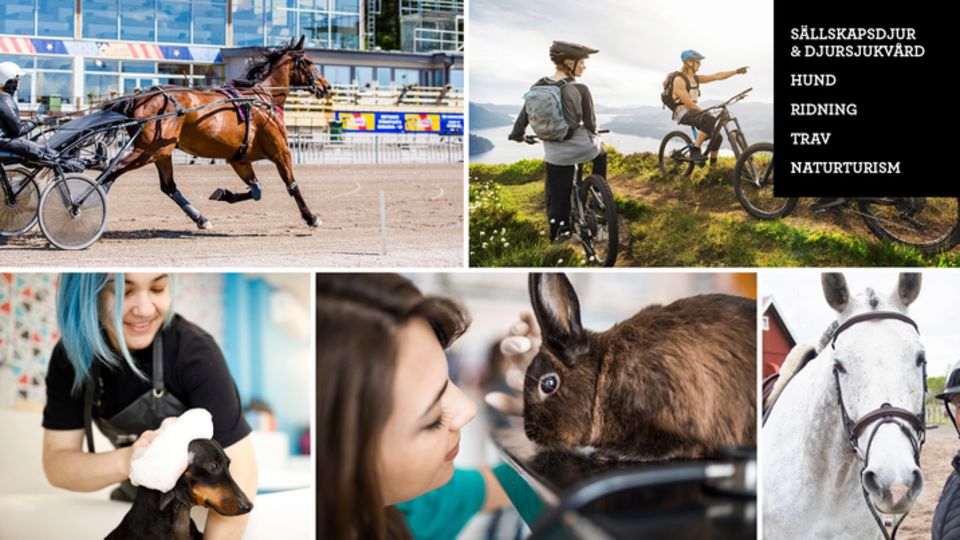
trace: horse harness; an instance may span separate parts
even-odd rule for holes
[[[232,156],[231,161],[241,160],[247,153],[250,141],[251,123],[254,107],[263,108],[282,115],[284,111],[274,103],[267,93],[260,90],[257,85],[250,89],[253,93],[254,97],[248,97],[235,87],[231,85],[210,88],[222,94],[227,98],[225,102],[232,103],[236,111],[239,120],[244,126],[244,135],[243,140],[236,153]],[[191,111],[184,109],[175,98],[159,85],[149,89],[155,91],[164,96],[168,101],[172,102],[177,112],[177,116],[181,116]],[[315,83],[315,79],[311,74],[312,82]]]
[[[884,424],[891,423],[896,424],[912,443],[915,465],[920,466],[920,451],[925,441],[925,402],[919,414],[884,403],[877,409],[867,412],[855,421],[850,418],[845,405],[839,376],[843,368],[835,363],[833,369],[834,378],[844,430],[852,450],[860,464],[861,487],[867,506],[886,540],[893,540],[900,525],[906,517],[907,512],[900,516],[894,523],[892,531],[888,533],[881,517],[869,498],[869,494],[863,484],[862,475],[866,468],[872,443],[879,427]],[[918,325],[910,317],[896,312],[878,311],[853,316],[838,327],[832,337],[831,348],[835,350],[836,340],[841,333],[858,323],[879,320],[898,320],[909,324],[919,333]],[[866,450],[862,450],[858,443],[859,437],[872,423],[874,426],[868,439]],[[917,362],[922,367],[924,394],[926,394],[926,359]],[[918,433],[915,438],[909,428]]]

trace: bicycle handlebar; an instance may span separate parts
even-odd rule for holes
[[[718,105],[704,109],[706,111],[723,108],[729,105],[742,100],[754,89],[751,87],[730,98],[726,101]]]

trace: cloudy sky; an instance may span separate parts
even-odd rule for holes
[[[708,73],[750,66],[749,74],[704,86],[704,99],[725,99],[748,87],[755,88],[752,100],[770,103],[772,99],[773,60],[772,3],[768,0],[742,0],[735,2],[718,2],[714,0],[554,0],[534,2],[517,2],[513,0],[475,0],[470,3],[467,51],[470,77],[470,101],[484,103],[515,104],[531,83],[540,77],[554,73],[547,53],[553,39],[583,43],[601,51],[588,61],[587,69],[581,80],[590,87],[596,102],[608,106],[660,105],[659,94],[664,75],[681,67],[680,52],[694,48],[706,57],[700,72]]]
[[[928,362],[928,375],[933,376],[944,376],[955,361],[960,360],[960,331],[958,324],[960,317],[960,276],[954,271],[927,270],[923,272],[923,280],[919,297],[909,308],[910,315],[918,323]],[[761,275],[760,289],[763,296],[773,294],[788,323],[801,341],[817,340],[829,323],[836,318],[836,314],[827,304],[822,292],[819,271],[764,271]],[[886,270],[843,271],[852,294],[860,293],[869,285],[881,295],[893,292],[899,273]]]

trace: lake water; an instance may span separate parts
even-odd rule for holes
[[[526,159],[543,159],[543,150],[540,144],[532,145],[506,140],[513,126],[503,126],[499,127],[476,130],[471,130],[471,133],[490,140],[495,146],[493,150],[480,154],[470,155],[470,163],[494,164],[511,163]],[[639,152],[659,152],[660,139],[656,139],[612,132],[601,135],[604,143],[613,147],[622,154],[629,154]],[[597,114],[599,127],[603,129],[604,124],[612,119],[616,115]],[[533,133],[528,127],[527,133]]]

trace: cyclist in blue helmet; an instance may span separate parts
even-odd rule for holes
[[[691,157],[701,165],[705,164],[706,157],[701,150],[703,144],[712,134],[717,121],[716,117],[705,111],[698,105],[701,84],[724,80],[738,74],[745,74],[749,67],[741,67],[735,70],[720,72],[708,75],[697,74],[705,57],[697,51],[691,49],[681,52],[682,70],[670,74],[667,81],[673,88],[672,94],[675,101],[674,120],[680,124],[694,127],[699,131]],[[718,133],[707,148],[711,164],[715,164],[722,139]]]

